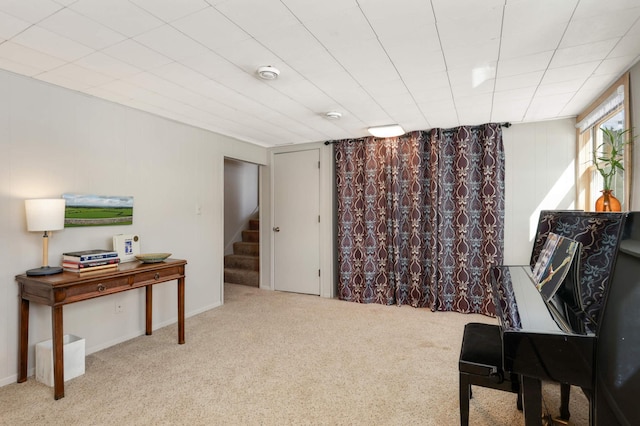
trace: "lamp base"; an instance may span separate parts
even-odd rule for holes
[[[26,271],[26,275],[29,276],[43,276],[56,274],[64,272],[62,267],[41,266],[43,267],[33,269]]]

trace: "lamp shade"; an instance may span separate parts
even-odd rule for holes
[[[64,228],[65,205],[65,199],[39,199],[25,200],[25,206],[27,222],[27,227],[28,231],[50,231],[59,230]]]

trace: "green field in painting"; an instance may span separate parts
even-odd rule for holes
[[[115,225],[132,224],[133,207],[115,207],[111,208],[97,207],[87,207],[67,207],[65,211],[65,227],[86,226],[102,226]]]

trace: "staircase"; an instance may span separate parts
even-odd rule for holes
[[[233,254],[226,255],[224,259],[224,282],[259,287],[259,220],[252,218],[249,222],[249,229],[242,231],[242,241],[233,243]]]

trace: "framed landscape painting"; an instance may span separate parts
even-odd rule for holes
[[[129,196],[107,196],[65,193],[62,196],[66,203],[65,214],[65,227],[100,226],[125,225],[131,225],[133,222],[133,197]]]

